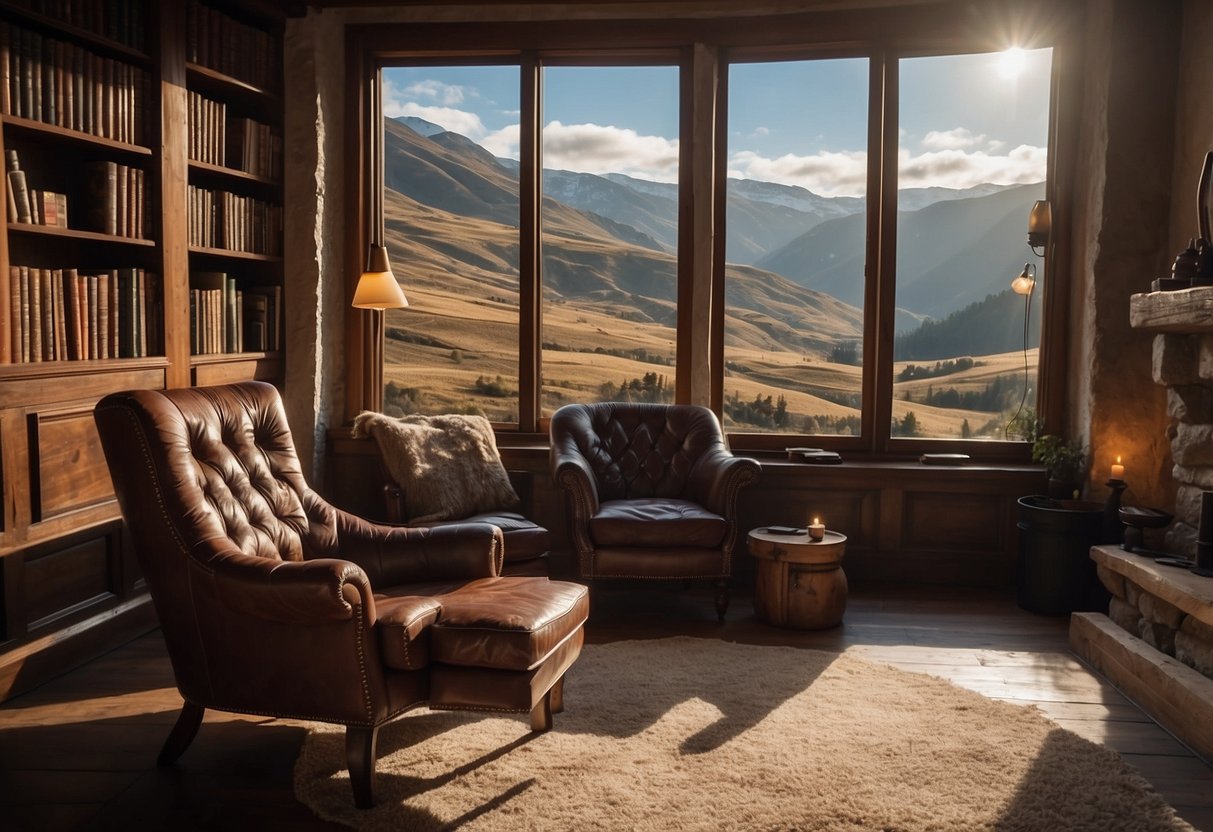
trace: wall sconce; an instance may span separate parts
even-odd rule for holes
[[[1027,242],[1038,257],[1043,257],[1045,248],[1048,244],[1051,232],[1051,206],[1047,200],[1037,200],[1029,212]]]
[[[1021,273],[1011,281],[1011,287],[1014,293],[1025,296],[1030,295],[1034,289],[1036,274],[1036,269],[1034,265],[1030,263],[1026,263]]]

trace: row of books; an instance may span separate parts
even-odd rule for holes
[[[248,117],[228,116],[225,103],[211,99],[191,90],[188,95],[189,128],[188,133],[188,153],[191,160],[227,167],[264,177],[277,179],[281,176],[282,154],[282,141],[280,133],[269,125]]]
[[[278,69],[281,65],[281,51],[279,41],[266,32],[240,22],[225,14],[194,0],[190,0],[187,11],[187,61],[205,66],[263,89],[278,90],[280,86]]]
[[[104,160],[83,163],[84,176],[87,193],[86,216],[88,230],[128,238],[146,239],[149,235],[147,226],[149,213],[146,206],[145,175],[144,169]]]
[[[145,133],[144,119],[149,86],[148,75],[141,68],[95,54],[74,44],[52,39],[0,20],[0,109],[3,113],[126,143],[143,144]]]
[[[6,153],[7,165],[6,176],[7,182],[6,197],[8,221],[67,228],[67,195],[39,189],[30,189],[24,172],[20,167],[17,151],[11,149]]]
[[[250,284],[239,289],[235,278],[223,272],[192,272],[190,278],[190,334],[191,354],[200,355],[254,351],[260,352],[281,349],[281,335],[278,314],[281,304],[281,287]]]
[[[276,256],[281,254],[282,206],[220,190],[213,190],[190,185],[188,191],[189,223],[189,245]]]
[[[134,268],[123,268],[82,275],[77,269],[52,269],[15,265],[10,267],[9,281],[10,323],[10,355],[13,363],[141,357],[162,352],[162,295],[159,275]]]
[[[143,0],[9,0],[12,4],[44,16],[51,17],[76,27],[140,50],[144,48],[146,9]]]

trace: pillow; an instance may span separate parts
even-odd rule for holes
[[[353,437],[373,436],[379,446],[389,473],[404,492],[409,524],[461,519],[480,513],[517,508],[519,501],[500,459],[491,425],[485,417],[473,415],[408,416],[393,418],[377,412],[364,411],[355,418]]]

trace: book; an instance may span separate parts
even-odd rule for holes
[[[30,197],[24,171],[17,169],[8,171],[8,186],[12,194],[15,217],[15,221],[23,223],[33,223]]]
[[[115,161],[107,161],[84,162],[83,168],[85,179],[86,207],[84,221],[87,230],[114,235],[118,235],[118,190],[119,166]]]

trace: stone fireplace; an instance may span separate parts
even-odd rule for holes
[[[1213,579],[1196,575],[1186,568],[1162,565],[1147,555],[1130,553],[1117,546],[1097,546],[1091,552],[1101,581],[1111,594],[1108,614],[1076,613],[1071,618],[1070,639],[1073,650],[1099,669],[1149,714],[1207,760],[1213,760]],[[1133,295],[1130,305],[1130,324],[1136,329],[1154,333],[1152,374],[1155,382],[1166,386],[1174,480],[1178,485],[1173,522],[1162,543],[1166,553],[1194,557],[1203,491],[1213,490],[1213,286],[1181,290]]]

